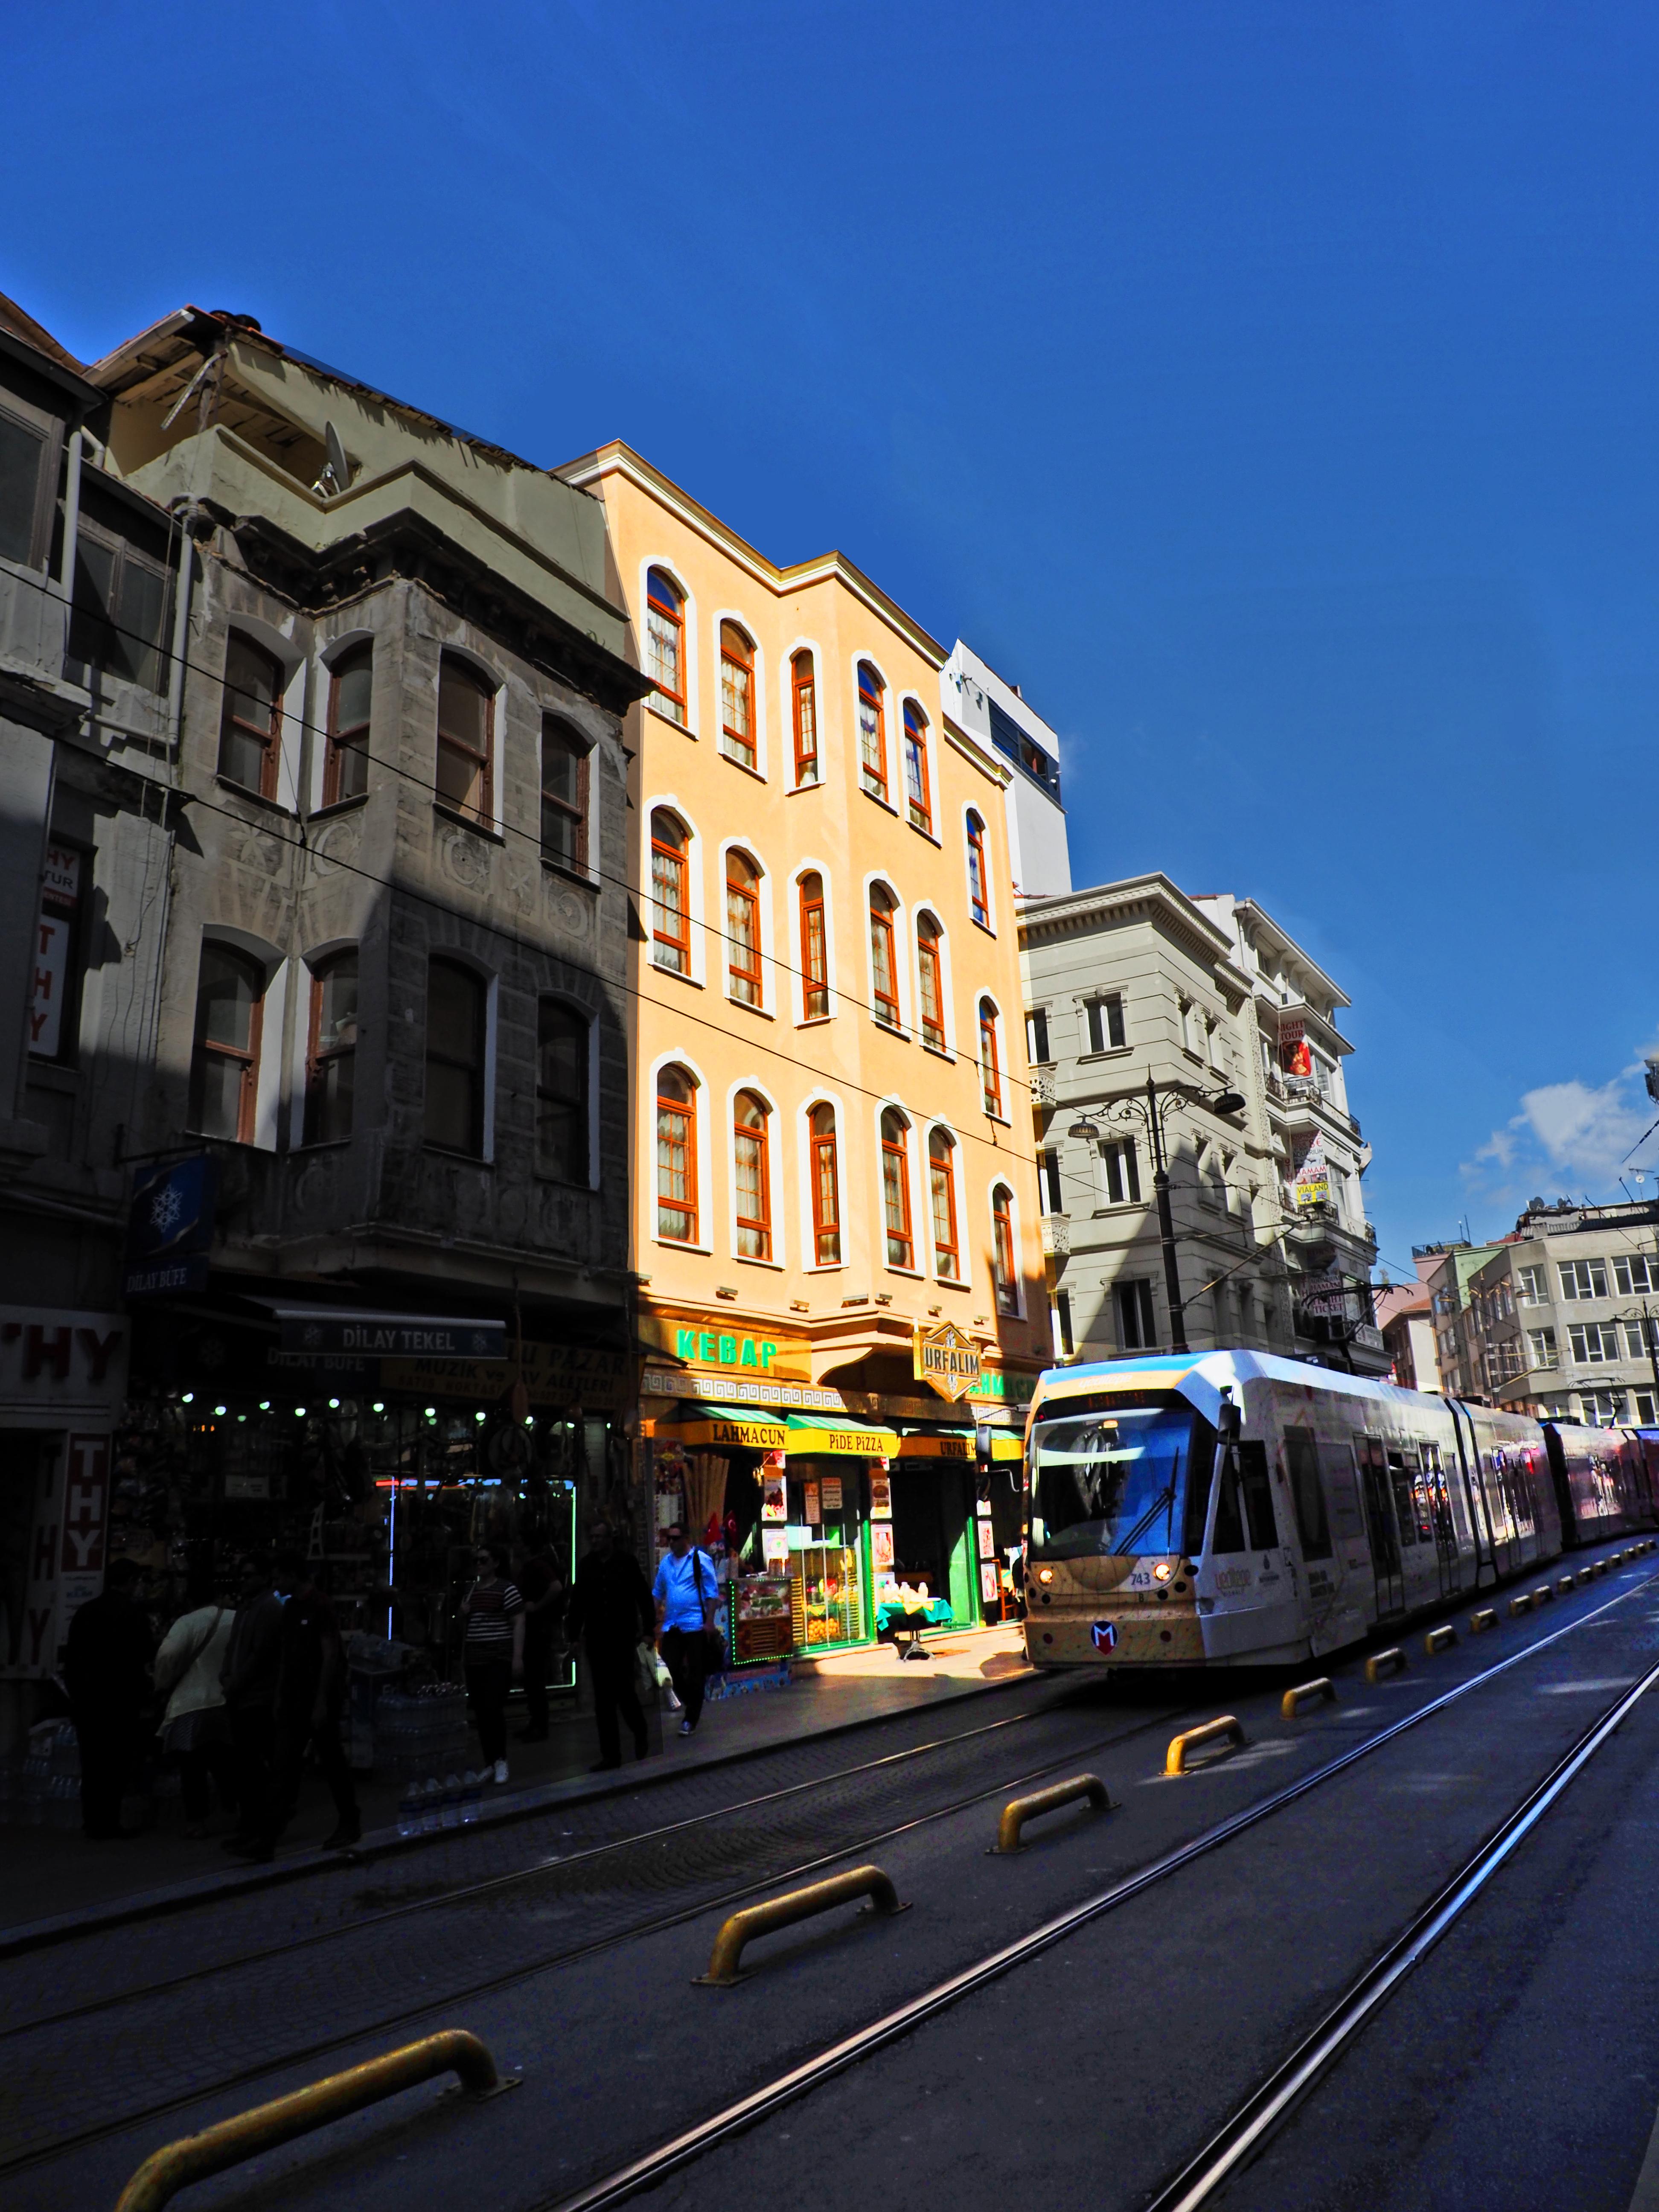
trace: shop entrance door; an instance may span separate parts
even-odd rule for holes
[[[926,1581],[931,1597],[949,1602],[954,1624],[969,1627],[980,1619],[973,1550],[973,1478],[970,1471],[949,1462],[901,1461],[893,1470],[892,1497],[896,1580],[915,1586]]]
[[[803,1651],[860,1642],[868,1635],[863,1571],[861,1467],[854,1461],[807,1462],[800,1473],[791,1468],[788,1480],[790,1604],[795,1649]]]

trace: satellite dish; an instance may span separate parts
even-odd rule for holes
[[[352,475],[352,470],[338,433],[331,421],[326,421],[325,427],[325,439],[327,455],[327,472],[331,477],[335,491],[342,491],[349,486]]]

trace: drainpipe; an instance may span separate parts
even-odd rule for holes
[[[67,453],[60,586],[67,611],[72,614],[77,544],[84,432],[78,423],[70,433]]]
[[[190,525],[195,507],[192,501],[179,511],[180,546],[174,592],[175,599],[167,696],[167,729],[170,762],[177,763],[181,724],[185,647],[187,643],[193,544]]]

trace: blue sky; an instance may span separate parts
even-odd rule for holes
[[[1376,1154],[1366,1184],[1385,1259],[1407,1265],[1413,1241],[1503,1230],[1531,1192],[1614,1194],[1620,1158],[1647,1126],[1638,1064],[1659,1029],[1652,947],[1659,290],[1659,19],[1650,6],[1407,5],[854,6],[556,4],[58,8],[12,0],[0,97],[0,285],[88,356],[185,300],[250,312],[287,341],[549,464],[622,434],[780,561],[840,545],[941,639],[966,635],[1063,733],[1077,882],[1162,867],[1189,890],[1249,892],[1294,931],[1351,994],[1352,1101]]]

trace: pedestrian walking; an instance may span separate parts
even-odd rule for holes
[[[347,1686],[344,1652],[333,1609],[313,1581],[308,1563],[298,1551],[283,1550],[276,1556],[275,1588],[283,1601],[280,1626],[271,1790],[261,1825],[237,1849],[237,1855],[255,1861],[269,1861],[297,1805],[306,1749],[309,1744],[333,1800],[337,1825],[322,1845],[325,1850],[345,1849],[361,1838],[361,1818],[340,1734],[340,1719]]]
[[[685,1527],[676,1522],[668,1531],[669,1549],[659,1565],[651,1593],[655,1601],[659,1648],[684,1711],[679,1730],[681,1736],[694,1735],[702,1716],[720,1589],[712,1558],[701,1547],[690,1544]]]
[[[496,1784],[507,1782],[505,1707],[511,1681],[523,1677],[526,1631],[524,1598],[507,1574],[511,1555],[505,1546],[493,1543],[481,1547],[477,1555],[478,1576],[459,1608],[465,1624],[463,1657],[466,1685],[486,1765],[492,1767]]]
[[[592,1680],[600,1758],[592,1772],[621,1766],[619,1717],[630,1728],[637,1759],[646,1757],[649,1741],[636,1686],[640,1643],[653,1638],[655,1622],[650,1591],[634,1553],[617,1543],[610,1523],[601,1520],[592,1525],[590,1551],[577,1567],[566,1613],[566,1632],[574,1640],[580,1636]]]
[[[131,1593],[139,1571],[131,1560],[118,1557],[106,1571],[103,1592],[78,1607],[69,1628],[64,1674],[81,1753],[82,1828],[90,1840],[114,1839],[137,1832],[120,1827],[121,1801],[134,1775],[144,1735],[141,1713],[151,1690],[150,1662],[154,1642],[149,1619]]]
[[[263,1832],[270,1812],[283,1604],[272,1588],[270,1563],[256,1556],[243,1563],[238,1601],[220,1674],[234,1754],[239,1820],[234,1832],[222,1846],[229,1851]]]
[[[204,1565],[196,1565],[186,1580],[185,1608],[164,1637],[154,1664],[155,1689],[167,1699],[161,1729],[161,1750],[179,1762],[187,1838],[204,1838],[211,1808],[210,1779],[225,1807],[234,1809],[237,1801],[235,1764],[221,1676],[234,1621],[232,1609],[214,1601],[211,1571]]]
[[[527,1556],[514,1578],[525,1604],[524,1682],[527,1724],[518,1741],[527,1742],[546,1741],[550,1734],[547,1689],[553,1646],[567,1596],[565,1583],[550,1553],[544,1546]]]

